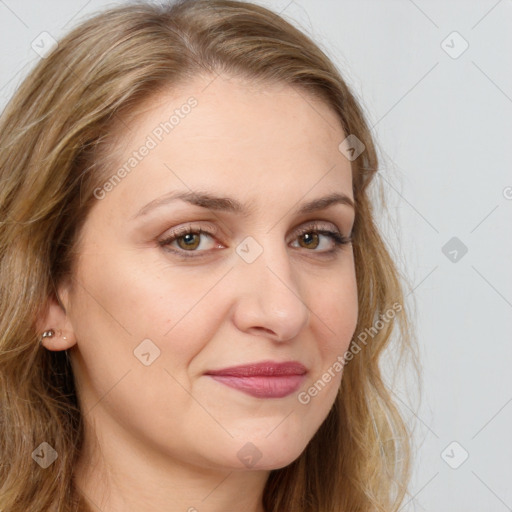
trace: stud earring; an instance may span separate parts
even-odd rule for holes
[[[62,331],[60,330],[57,331],[57,334],[54,329],[50,329],[42,333],[39,341],[41,345],[45,338],[52,338],[57,335],[57,336],[61,336],[62,335]],[[67,336],[66,338],[64,335],[63,340],[67,340]]]
[[[45,338],[51,338],[55,336],[55,331],[52,329],[45,331],[40,338],[40,343],[42,343]]]

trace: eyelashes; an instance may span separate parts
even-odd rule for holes
[[[305,245],[299,245],[299,249],[321,256],[332,256],[344,247],[352,242],[352,235],[344,236],[337,230],[327,229],[316,223],[314,223],[300,228],[295,233],[294,242],[299,239]],[[185,258],[196,258],[201,257],[210,252],[210,250],[196,250],[202,245],[201,237],[206,237],[213,240],[217,234],[217,229],[189,225],[184,227],[176,229],[157,243],[167,251]],[[322,238],[330,239],[331,247],[327,250],[317,250],[318,247],[322,245]],[[221,244],[213,244],[219,249],[224,248]]]

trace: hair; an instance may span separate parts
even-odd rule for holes
[[[411,435],[384,380],[381,356],[390,342],[397,353],[413,352],[413,337],[402,291],[401,276],[378,229],[369,190],[379,166],[376,147],[361,108],[331,60],[306,34],[272,11],[252,3],[224,0],[186,0],[160,6],[141,2],[105,10],[82,22],[61,40],[51,54],[39,62],[22,83],[0,116],[0,393],[0,508],[3,512],[36,511],[72,512],[90,510],[74,481],[74,468],[82,447],[84,430],[72,369],[67,352],[43,350],[35,321],[45,313],[50,298],[58,299],[58,284],[73,275],[81,229],[96,200],[93,191],[112,175],[112,156],[117,138],[128,127],[123,120],[135,114],[148,100],[200,76],[221,73],[267,84],[286,84],[323,101],[337,114],[346,135],[353,134],[366,146],[364,152],[351,163],[356,212],[353,241],[359,312],[355,334],[373,329],[371,338],[345,366],[341,386],[332,409],[301,455],[288,466],[271,471],[263,493],[265,511],[344,512],[397,511],[406,496],[411,468]],[[47,442],[58,452],[58,459],[44,470],[30,456],[42,442]],[[401,311],[375,329],[379,319],[397,309]],[[358,345],[354,335],[349,351]]]

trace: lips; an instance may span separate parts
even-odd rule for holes
[[[209,371],[205,374],[218,382],[255,397],[262,398],[281,398],[289,395],[298,389],[305,378],[307,371],[306,367],[300,363],[295,361],[286,362],[282,363],[270,361],[264,361],[264,362],[242,365],[216,370]]]

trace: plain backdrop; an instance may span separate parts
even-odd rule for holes
[[[392,391],[414,433],[415,457],[411,493],[402,511],[497,512],[512,510],[512,338],[512,148],[512,1],[342,0],[260,0],[260,4],[268,6],[310,34],[337,65],[363,105],[382,157],[378,178],[388,201],[388,212],[379,213],[379,223],[404,275],[408,278],[407,300],[415,303],[415,323],[423,370],[423,392],[419,404],[408,401],[406,389],[414,384],[398,386]],[[94,11],[122,3],[97,0],[0,0],[0,105],[2,109],[28,71],[40,58],[30,46],[44,31],[57,39]]]

